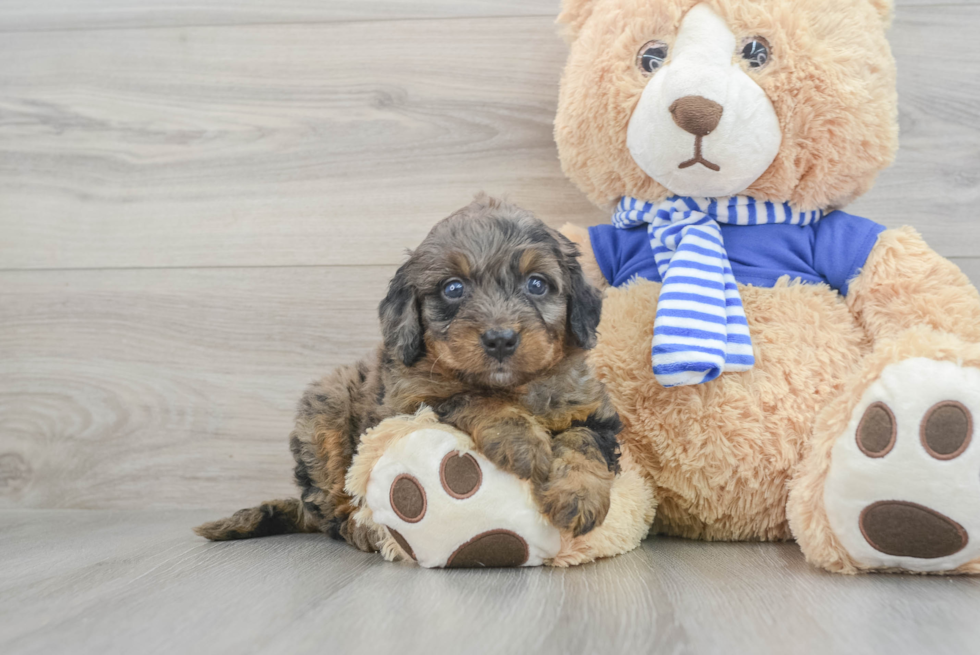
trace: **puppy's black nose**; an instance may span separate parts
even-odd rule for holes
[[[520,334],[511,329],[492,329],[485,332],[481,335],[481,340],[484,350],[489,356],[501,361],[510,356],[515,352],[520,341]]]

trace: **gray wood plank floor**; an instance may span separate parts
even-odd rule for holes
[[[379,338],[374,309],[394,268],[434,223],[482,189],[523,203],[552,224],[607,221],[562,175],[550,132],[565,49],[553,26],[558,0],[0,0],[0,653],[387,652],[887,652],[978,652],[980,581],[883,576],[842,579],[808,568],[793,544],[705,544],[659,539],[624,557],[569,571],[428,572],[382,562],[313,535],[209,545],[188,532],[190,526],[229,510],[293,492],[287,441],[294,403],[306,382],[368,352]],[[896,163],[850,210],[889,225],[912,224],[979,283],[980,109],[980,0],[900,0],[890,39],[898,62],[902,147]]]
[[[976,653],[980,637],[980,580],[899,576],[838,577],[808,567],[794,544],[710,544],[670,539],[649,540],[631,554],[574,569],[429,571],[388,563],[317,535],[294,535],[220,544],[207,543],[191,535],[189,527],[211,515],[205,512],[9,511],[0,511],[0,652],[12,654],[91,653],[365,653],[603,653],[913,654]]]

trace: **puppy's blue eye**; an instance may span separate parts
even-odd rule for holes
[[[443,291],[444,296],[449,299],[459,299],[464,295],[465,287],[461,281],[457,280],[452,280],[444,284]]]
[[[539,296],[546,294],[549,288],[547,281],[539,276],[531,276],[527,281],[526,286],[528,293]]]

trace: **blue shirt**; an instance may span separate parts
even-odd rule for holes
[[[720,228],[736,282],[761,287],[773,287],[779,278],[786,275],[810,284],[825,283],[846,297],[849,282],[860,272],[884,227],[867,219],[835,210],[811,225],[773,224],[746,226],[721,224]],[[611,286],[620,286],[636,276],[656,282],[662,282],[654,257],[646,224],[622,230],[609,225],[592,226],[589,230],[593,251],[602,272]]]

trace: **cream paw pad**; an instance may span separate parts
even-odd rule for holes
[[[363,508],[355,517],[359,522],[369,518],[377,525],[386,528],[391,537],[382,543],[382,553],[389,559],[396,555],[413,559],[422,567],[437,568],[538,566],[558,554],[561,544],[559,531],[547,522],[536,506],[528,483],[500,470],[475,450],[469,436],[446,425],[439,424],[430,410],[425,410],[411,419],[389,419],[363,437],[357,459],[358,465],[373,462],[365,484],[354,467],[348,477],[348,489]],[[374,460],[372,451],[380,455]]]

